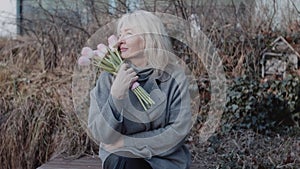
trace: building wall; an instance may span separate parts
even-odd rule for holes
[[[17,32],[16,15],[17,17],[17,0],[1,0],[0,11],[0,37],[12,37],[16,36]]]

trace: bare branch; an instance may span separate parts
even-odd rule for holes
[[[271,29],[273,22],[275,16],[277,12],[276,5],[277,2],[274,0],[273,1],[273,10],[274,10],[271,18],[269,24],[269,31]]]
[[[292,4],[295,9],[300,16],[300,11],[297,7],[295,3],[291,0],[289,0]]]

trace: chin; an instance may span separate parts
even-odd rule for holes
[[[121,55],[121,58],[126,59],[127,57],[127,55]]]
[[[121,57],[124,59],[128,59],[133,57],[133,56],[125,54],[121,54]]]

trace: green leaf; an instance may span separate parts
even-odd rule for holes
[[[234,112],[240,107],[238,105],[234,104],[231,106],[233,112]]]

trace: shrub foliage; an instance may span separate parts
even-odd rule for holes
[[[270,133],[270,130],[278,129],[278,127],[294,125],[296,121],[293,121],[293,114],[299,112],[299,91],[300,87],[299,76],[295,75],[289,75],[288,77],[282,80],[281,79],[267,80],[263,81],[258,79],[252,79],[246,76],[240,77],[233,80],[232,84],[229,88],[227,102],[225,117],[228,117],[224,127],[234,128],[237,129],[242,128],[253,129],[259,132],[266,133]]]

